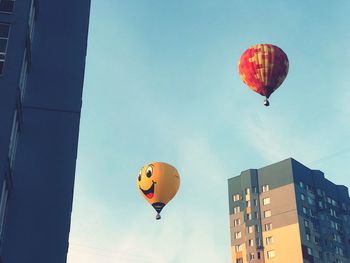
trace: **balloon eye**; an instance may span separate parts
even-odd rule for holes
[[[141,181],[141,171],[140,169],[138,177],[138,181]]]
[[[149,167],[148,168],[146,172],[146,176],[149,178],[152,176],[153,170],[151,166]]]

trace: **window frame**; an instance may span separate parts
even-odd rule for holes
[[[265,231],[269,231],[273,229],[272,222],[268,223],[266,223],[265,226]]]
[[[275,255],[275,250],[271,250],[267,251],[267,258],[270,259],[275,258],[276,254]]]
[[[262,185],[262,192],[268,192],[270,189],[269,184],[264,184],[266,185]]]
[[[237,252],[241,252],[243,249],[243,245],[241,244],[239,244],[235,246],[235,251]]]
[[[240,231],[238,231],[234,233],[235,240],[236,239],[241,239],[242,237],[242,232]]]
[[[241,225],[241,221],[240,218],[236,218],[235,220],[234,218],[234,226],[238,226]]]
[[[249,225],[251,226],[247,226],[247,233],[250,234],[254,232],[254,225]]]
[[[14,13],[16,0],[0,0],[0,13],[11,14],[13,14]],[[11,11],[3,10],[1,9],[2,3],[6,3],[4,2],[8,2],[8,3],[12,2],[12,6],[11,9],[12,7]]]
[[[270,236],[266,237],[265,241],[266,243],[266,245],[270,245],[274,243],[273,236]]]
[[[312,248],[308,247],[307,248],[307,254],[311,256],[313,256],[313,253]]]
[[[270,197],[266,197],[264,198],[263,199],[263,205],[269,205],[271,202],[271,198]]]
[[[8,44],[11,32],[11,24],[3,22],[0,22],[0,25],[4,25],[8,26],[8,31],[7,36],[1,37],[0,35],[0,39],[5,40],[6,42],[4,52],[1,52],[0,50],[0,62],[2,65],[0,67],[0,77],[4,75],[4,71],[6,59],[6,57],[8,49]]]
[[[240,200],[241,198],[240,199],[240,194],[233,194],[232,197],[234,202],[236,202]]]
[[[268,218],[272,216],[272,214],[271,210],[265,210],[264,213],[264,218]]]

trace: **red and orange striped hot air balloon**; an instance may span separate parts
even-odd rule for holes
[[[249,88],[265,97],[264,105],[269,107],[269,103],[268,99],[273,92],[282,84],[288,73],[289,64],[287,56],[279,47],[269,44],[258,44],[247,49],[240,58],[238,67],[240,76],[243,81]]]

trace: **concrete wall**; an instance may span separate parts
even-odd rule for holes
[[[30,1],[17,1],[14,14],[0,13],[0,23],[10,24],[10,33],[7,45],[6,59],[5,61],[3,73],[0,77],[0,179],[2,183],[7,166],[7,158],[13,118],[16,105],[16,101],[18,94],[19,79],[25,44],[26,31],[28,26],[28,17],[30,5]]]
[[[13,177],[13,186],[8,203],[6,226],[4,239],[1,253],[4,262],[19,263],[61,263],[66,262],[74,181],[82,93],[90,6],[90,0],[61,1],[45,0],[40,2],[39,14],[36,21],[31,55],[32,61],[27,83],[26,95],[23,102],[23,123],[19,139]],[[21,1],[16,1],[19,7]]]

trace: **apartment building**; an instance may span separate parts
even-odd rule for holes
[[[239,263],[251,262],[258,263],[268,262],[283,263],[350,263],[350,200],[347,187],[341,185],[337,185],[326,179],[321,171],[310,169],[294,159],[290,158],[259,169],[251,169],[244,171],[239,175],[228,180],[231,243],[232,263]]]
[[[61,263],[66,261],[70,223],[81,106],[90,8],[90,0],[59,0],[0,0],[0,196],[0,263]]]

